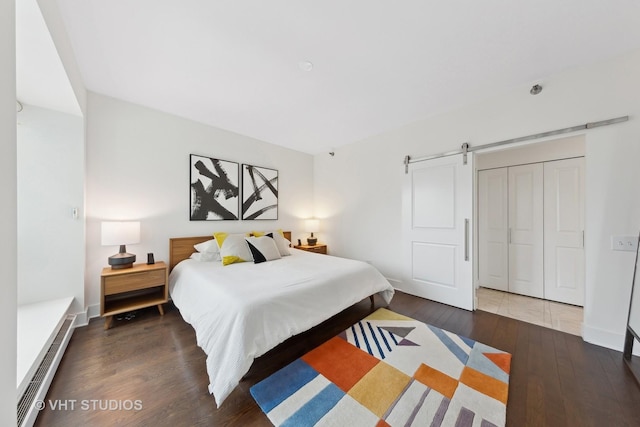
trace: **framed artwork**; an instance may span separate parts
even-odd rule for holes
[[[239,220],[239,167],[238,163],[191,154],[190,159],[190,220],[194,221],[201,220]]]
[[[242,167],[242,220],[252,220],[256,219],[265,220],[274,220],[278,219],[278,171],[266,168],[243,164]]]

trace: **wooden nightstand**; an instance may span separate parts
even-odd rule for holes
[[[157,262],[153,264],[135,264],[132,268],[122,269],[103,268],[101,276],[100,315],[106,317],[104,328],[110,329],[114,315],[156,305],[161,315],[164,315],[162,304],[168,302],[168,270],[165,262]]]
[[[308,245],[295,245],[294,248],[306,251],[311,252],[322,254],[327,254],[327,245],[325,244],[317,244],[312,246]]]

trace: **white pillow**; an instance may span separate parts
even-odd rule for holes
[[[205,262],[220,261],[220,256],[219,252],[194,252],[190,257],[190,258],[200,262]]]
[[[267,232],[265,235],[273,238],[276,244],[278,250],[281,256],[286,256],[291,255],[289,248],[291,242],[284,237],[281,233],[277,231]]]
[[[252,255],[255,264],[282,258],[281,257],[274,239],[267,236],[260,237],[249,237],[245,238]]]
[[[244,235],[240,234],[214,233],[214,236],[220,249],[220,254],[223,266],[235,263],[253,261],[253,258],[247,242],[246,241]]]
[[[194,247],[198,252],[203,253],[219,253],[219,248],[217,243],[215,239],[212,239],[207,241],[194,245]]]

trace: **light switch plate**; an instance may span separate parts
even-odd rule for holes
[[[638,236],[611,236],[611,246],[612,250],[625,251],[630,251],[634,252],[637,251]]]

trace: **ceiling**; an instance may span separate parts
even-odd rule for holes
[[[81,111],[51,37],[36,1],[37,0],[16,0],[16,85],[17,99],[23,104],[33,105],[75,115],[81,115]]]
[[[640,2],[633,0],[484,0],[435,1],[431,0],[323,0],[224,0],[57,0],[86,89],[304,152],[316,153],[349,143],[516,88],[526,90],[533,83],[565,69],[596,62],[640,48]],[[314,65],[309,72],[299,66],[306,60]]]

